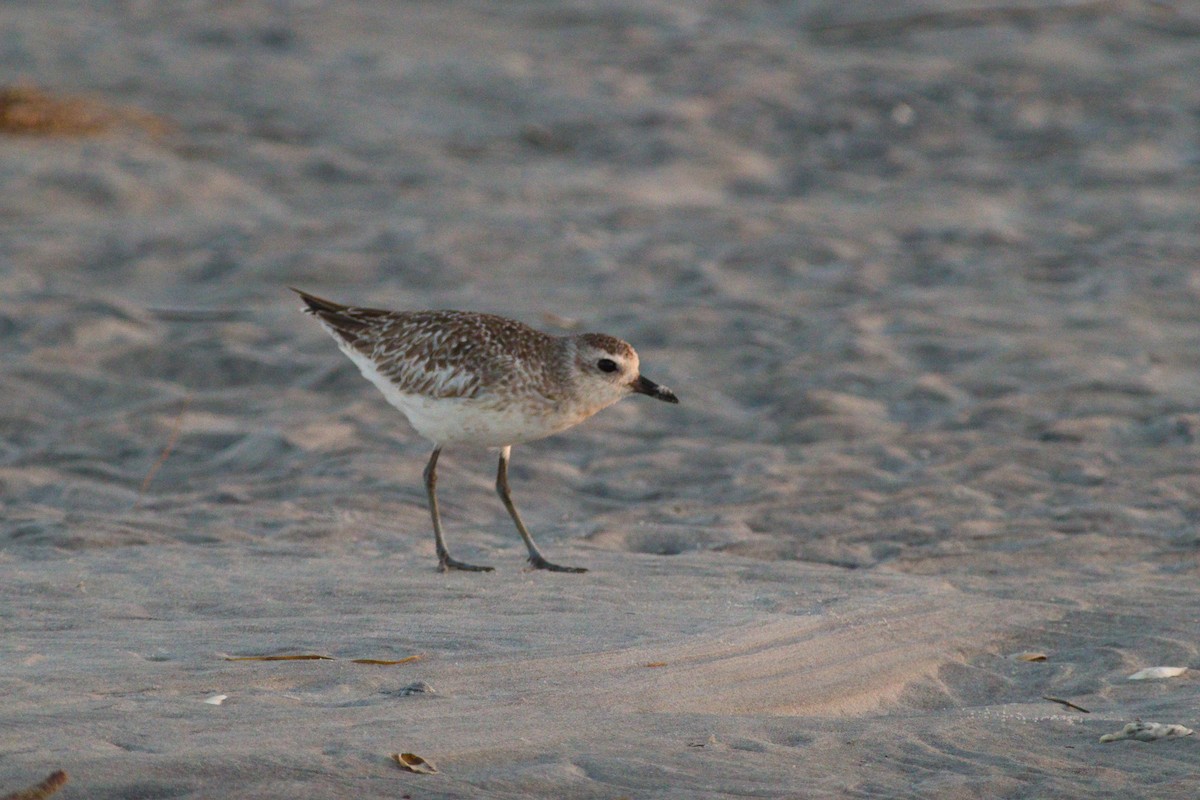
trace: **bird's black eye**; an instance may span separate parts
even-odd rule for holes
[[[617,371],[617,365],[613,360],[605,358],[598,361],[597,364],[597,368],[603,372],[610,373]]]

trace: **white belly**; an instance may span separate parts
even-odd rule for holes
[[[555,413],[549,409],[540,410],[519,405],[500,406],[494,402],[460,398],[438,399],[396,393],[387,399],[403,412],[417,432],[438,445],[458,442],[491,447],[501,447],[523,443],[554,434],[580,421]]]
[[[587,418],[591,413],[578,414],[558,409],[546,402],[531,398],[523,402],[502,403],[495,395],[484,398],[437,398],[405,393],[378,371],[373,361],[352,348],[339,341],[342,350],[359,368],[363,375],[381,391],[389,403],[401,410],[417,432],[437,445],[465,443],[497,448],[535,440],[561,431]]]

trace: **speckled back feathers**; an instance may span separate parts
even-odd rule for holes
[[[486,392],[496,392],[519,378],[523,392],[536,392],[554,401],[561,392],[560,365],[563,341],[513,320],[489,314],[448,310],[400,312],[343,306],[326,302],[309,308],[342,342],[376,363],[377,369],[403,392],[434,398],[475,398]]]

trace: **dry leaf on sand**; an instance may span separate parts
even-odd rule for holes
[[[58,769],[38,784],[19,791],[4,795],[0,800],[41,800],[57,792],[68,780],[67,772]]]

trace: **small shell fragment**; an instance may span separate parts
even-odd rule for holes
[[[1174,667],[1160,666],[1141,669],[1128,677],[1129,680],[1138,680],[1159,679],[1176,677],[1187,671],[1187,667]]]
[[[1178,724],[1166,724],[1137,721],[1126,724],[1120,732],[1101,736],[1099,740],[1102,744],[1125,739],[1133,739],[1139,741],[1149,742],[1165,738],[1179,738],[1192,735],[1194,730]]]
[[[547,311],[541,313],[541,319],[548,325],[552,325],[566,331],[575,331],[580,330],[583,325],[580,320],[570,317],[559,317],[559,315],[551,311]]]
[[[581,321],[577,319],[559,315],[553,312],[546,311],[542,313],[542,319],[547,324],[565,330],[579,330],[582,326]]]
[[[220,706],[227,699],[228,695],[224,694],[214,694],[204,699],[203,702],[207,704]]]
[[[439,771],[433,763],[413,753],[394,753],[390,756],[401,768],[414,773],[423,774],[433,774]]]

